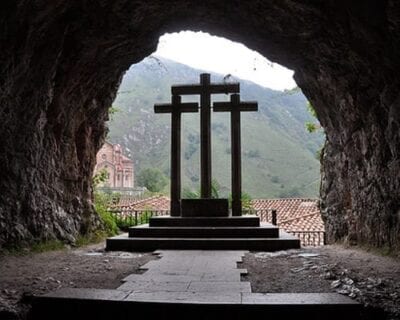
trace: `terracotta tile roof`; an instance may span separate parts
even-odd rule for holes
[[[156,196],[143,199],[139,199],[134,197],[122,196],[117,204],[111,206],[112,209],[131,210],[129,211],[140,210],[146,210],[165,211],[170,210],[170,198],[163,196]]]
[[[252,200],[252,206],[257,212],[258,210],[260,215],[263,219],[266,215],[261,212],[264,211],[269,211],[273,209],[277,210],[277,220],[278,226],[287,231],[324,231],[325,229],[321,216],[319,205],[319,200],[306,198],[286,198],[284,199],[260,199]]]
[[[131,205],[132,209],[135,210],[170,210],[170,198],[169,198],[165,196],[157,196],[149,198],[140,200],[132,204]]]

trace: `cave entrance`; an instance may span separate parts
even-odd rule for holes
[[[169,177],[169,133],[166,129],[169,125],[169,118],[154,114],[153,107],[154,103],[164,103],[170,101],[170,86],[179,83],[190,83],[198,80],[198,75],[203,72],[212,72],[212,79],[219,82],[241,81],[241,94],[243,99],[259,101],[260,112],[254,115],[244,114],[242,127],[243,137],[243,191],[252,198],[288,198],[292,197],[317,198],[319,182],[319,163],[315,155],[322,144],[321,134],[308,134],[305,129],[305,122],[315,121],[306,109],[307,101],[293,79],[293,72],[268,60],[260,54],[246,47],[242,44],[201,32],[183,32],[163,35],[160,39],[157,50],[151,55],[129,69],[123,79],[116,99],[113,104],[118,111],[109,123],[110,131],[108,137],[111,142],[123,145],[135,162],[136,182],[143,183],[142,172],[150,168],[161,170],[164,176]],[[214,185],[218,190],[219,196],[227,197],[230,192],[230,154],[229,115],[212,113],[212,161]],[[199,120],[196,114],[183,114],[182,155],[183,193],[190,197],[199,190]],[[183,96],[184,101],[198,101],[198,96]],[[212,99],[221,100],[229,99],[228,95],[218,95]],[[165,186],[163,190],[156,190],[167,192],[169,186]]]
[[[331,241],[353,239],[360,243],[399,248],[400,217],[398,213],[399,193],[398,173],[399,133],[398,93],[399,3],[395,1],[266,1],[242,2],[212,1],[190,2],[178,0],[173,3],[162,1],[115,1],[93,3],[65,1],[56,6],[43,2],[13,4],[5,2],[0,11],[2,24],[0,42],[5,50],[1,51],[2,71],[0,98],[2,105],[0,135],[3,139],[0,160],[3,166],[3,175],[0,181],[1,243],[18,243],[25,240],[58,238],[70,241],[96,227],[98,220],[91,203],[91,179],[96,153],[104,139],[106,129],[104,124],[123,72],[155,51],[160,34],[181,30],[203,30],[243,43],[275,61],[294,70],[296,82],[314,106],[327,135],[322,172],[321,195],[323,212]]]
[[[170,124],[170,115],[165,116],[154,113],[154,104],[170,103],[171,85],[198,83],[199,74],[211,71],[211,82],[241,82],[241,100],[259,102],[259,112],[252,114],[242,113],[242,160],[243,202],[246,210],[262,217],[264,222],[272,222],[271,209],[278,209],[278,223],[286,221],[285,229],[303,238],[303,245],[320,245],[324,243],[324,227],[318,205],[320,174],[320,164],[316,154],[323,144],[323,134],[306,132],[306,122],[317,122],[307,110],[307,100],[292,78],[293,72],[273,63],[241,44],[200,32],[183,32],[161,36],[157,51],[129,69],[124,77],[113,105],[118,111],[111,116],[109,138],[112,143],[122,145],[135,163],[136,187],[145,187],[154,192],[160,192],[168,195],[170,190],[169,184],[154,182],[150,175],[158,177],[161,182],[170,178]],[[231,152],[230,115],[211,112],[213,198],[231,198]],[[182,113],[183,130],[181,135],[182,145],[182,198],[200,198],[200,163],[201,147],[199,113]],[[183,102],[199,102],[199,97],[182,95]],[[229,99],[229,95],[212,95],[213,102]],[[165,206],[160,201],[160,208],[154,207],[154,211]],[[274,202],[270,199],[281,199]],[[253,75],[256,82],[251,81]]]

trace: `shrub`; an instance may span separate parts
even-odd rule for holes
[[[241,197],[242,206],[242,210],[248,210],[252,209],[251,202],[252,198],[251,195],[245,192],[242,192]],[[229,194],[228,198],[229,204],[229,208],[232,208],[232,194]]]
[[[159,192],[168,184],[168,180],[165,176],[159,169],[155,168],[147,168],[140,171],[137,177],[137,183],[142,186],[146,187],[149,191],[155,192]]]
[[[62,241],[58,240],[47,240],[49,241],[38,242],[33,244],[31,248],[31,251],[37,253],[45,252],[49,251],[60,250],[65,249],[65,245]]]
[[[100,193],[96,192],[95,195],[95,209],[99,216],[102,221],[104,227],[104,231],[105,231],[107,236],[111,236],[117,234],[118,232],[118,227],[115,220],[113,216],[107,209],[107,205],[106,196]]]

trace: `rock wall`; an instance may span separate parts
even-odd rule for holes
[[[95,229],[99,223],[91,203],[91,178],[96,152],[102,144],[106,131],[107,109],[111,104],[124,70],[154,51],[159,36],[168,31],[201,30],[242,42],[273,60],[294,69],[297,82],[314,106],[327,135],[322,171],[321,195],[323,212],[330,241],[342,240],[396,248],[400,247],[399,174],[399,99],[398,95],[400,8],[395,0],[345,1],[322,0],[220,1],[149,0],[81,1],[56,0],[52,1],[6,0],[0,3],[0,137],[0,246],[41,239],[63,239],[71,242],[80,234]]]
[[[399,39],[397,35],[399,24],[399,6],[394,2],[389,1],[377,3],[372,2],[349,9],[347,13],[351,19],[347,24],[335,23],[330,27],[342,37],[336,38],[332,35],[330,39],[335,42],[334,49],[326,48],[321,51],[317,64],[320,69],[310,78],[307,69],[297,73],[298,82],[315,107],[319,118],[325,130],[327,138],[321,163],[321,186],[322,210],[329,242],[342,241],[347,243],[390,248],[396,250],[400,249],[400,179],[399,144],[400,98],[398,90],[399,84],[399,65],[395,57],[399,51]],[[335,59],[335,64],[326,62]]]

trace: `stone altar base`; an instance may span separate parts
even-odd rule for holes
[[[149,224],[130,228],[128,236],[124,235],[110,238],[106,240],[106,249],[116,251],[151,251],[159,249],[204,250],[247,250],[276,251],[296,248],[300,248],[300,239],[279,230],[279,228],[270,224],[260,224],[260,219],[256,216],[245,215],[247,216],[205,217],[173,217],[167,216],[150,218]]]
[[[229,208],[228,199],[181,199],[181,209],[183,217],[229,217]]]

